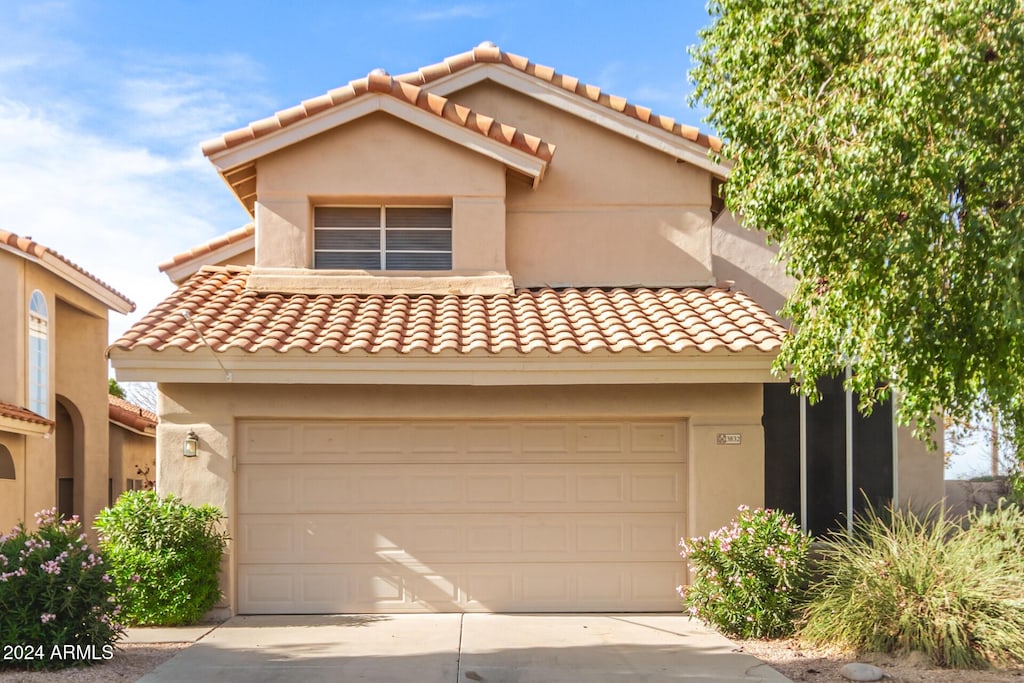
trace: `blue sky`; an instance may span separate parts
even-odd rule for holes
[[[400,74],[467,50],[485,40],[685,122],[708,131],[703,112],[689,108],[688,49],[708,20],[703,0],[674,0],[641,2],[562,0],[501,2],[388,0],[373,2],[188,1],[0,0],[0,227],[32,238],[57,250],[127,294],[139,307],[133,316],[111,315],[112,340],[173,289],[155,265],[174,254],[247,223],[248,217],[199,151],[200,142],[363,76],[376,67]],[[954,471],[984,471],[984,454],[959,461]]]
[[[701,114],[688,109],[687,49],[708,17],[701,0],[635,3],[602,1],[432,2],[407,0],[371,2],[211,2],[168,0],[157,2],[103,2],[98,0],[0,1],[0,227],[50,245],[130,296],[140,308],[132,317],[112,316],[112,339],[170,292],[171,286],[155,265],[172,255],[244,224],[248,218],[199,151],[200,142],[363,76],[377,66],[399,74],[467,50],[485,40],[691,124],[700,125]]]

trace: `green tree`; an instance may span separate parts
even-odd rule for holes
[[[1024,164],[1024,11],[1019,0],[710,0],[711,23],[693,49],[695,101],[710,109],[709,121],[727,142],[722,154],[734,163],[726,189],[726,203],[750,228],[764,231],[780,248],[780,257],[797,283],[782,312],[794,325],[776,363],[777,371],[790,373],[811,396],[815,379],[852,366],[851,388],[861,393],[865,409],[895,388],[899,395],[898,419],[927,434],[935,410],[966,421],[978,410],[998,410],[1016,435],[1024,435],[1024,238],[1022,215]]]
[[[125,393],[122,387],[118,383],[115,379],[109,377],[108,384],[108,393],[113,396],[123,399],[127,399]]]

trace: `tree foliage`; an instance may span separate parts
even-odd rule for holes
[[[901,422],[928,426],[936,409],[968,420],[979,398],[1019,428],[1024,421],[1024,236],[1021,205],[1024,182],[1024,11],[1017,0],[808,0],[710,0],[711,25],[700,34],[703,42],[693,48],[695,100],[710,109],[710,121],[727,142],[723,154],[735,162],[726,189],[726,204],[751,228],[761,230],[780,246],[780,255],[797,284],[782,313],[793,321],[793,333],[778,358],[777,370],[791,372],[807,394],[814,394],[813,380],[852,365],[851,388],[861,393],[863,408],[896,388]]]
[[[126,396],[124,390],[116,380],[112,378],[109,378],[108,383],[108,394],[122,399],[126,399]]]

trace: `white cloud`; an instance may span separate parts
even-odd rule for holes
[[[212,210],[220,200],[213,193],[226,194],[212,171],[200,172],[192,162],[155,153],[139,145],[127,144],[86,132],[25,103],[0,100],[0,202],[0,227],[27,236],[63,254],[138,303],[138,311],[127,318],[111,314],[111,333],[116,336],[168,294],[172,288],[167,278],[157,271],[156,265],[171,255],[237,226],[244,219],[241,215],[228,225],[217,220],[229,212]]]
[[[240,226],[248,219],[199,150],[200,141],[270,112],[274,108],[263,86],[263,65],[242,54],[167,54],[126,51],[77,43],[66,38],[80,8],[69,2],[14,3],[0,23],[0,206],[0,228],[28,236],[62,254],[137,302],[137,312],[127,317],[111,313],[111,338],[115,338],[174,289],[156,264],[192,246]]]
[[[129,57],[131,66],[127,74],[116,84],[116,103],[125,109],[123,114],[136,122],[130,134],[139,139],[159,139],[195,148],[202,141],[274,110],[271,98],[261,95],[262,67],[244,55],[227,54],[197,56],[188,59],[142,55]]]

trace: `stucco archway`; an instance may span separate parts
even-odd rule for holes
[[[83,519],[84,483],[84,423],[81,413],[74,403],[64,396],[56,395],[55,433],[56,447],[55,489],[58,514],[67,518],[76,515]]]

